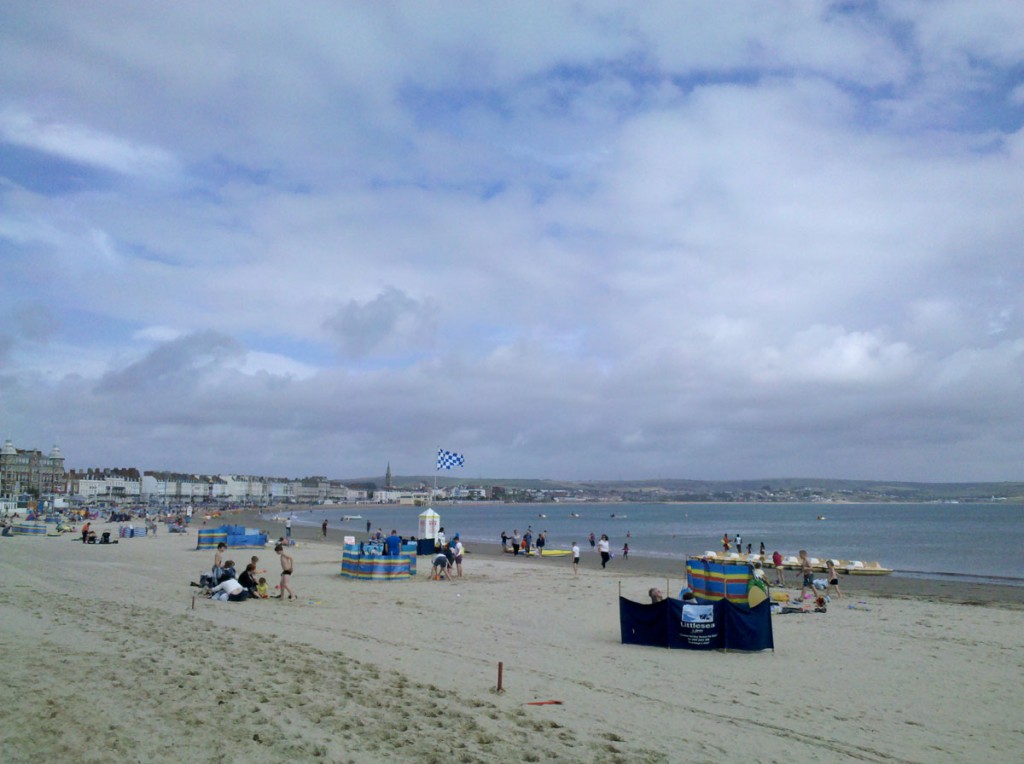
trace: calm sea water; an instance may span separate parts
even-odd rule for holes
[[[573,539],[589,550],[588,534],[609,534],[616,555],[628,539],[631,555],[685,560],[686,555],[721,549],[720,538],[726,532],[732,537],[738,534],[757,551],[762,540],[769,555],[776,549],[787,555],[806,548],[811,556],[878,562],[902,575],[941,578],[950,576],[1024,586],[1024,506],[1013,504],[647,504],[640,503],[596,504],[560,503],[537,505],[468,504],[434,506],[449,537],[458,531],[469,546],[473,542],[499,543],[502,529],[511,534],[514,528],[547,531],[551,548],[569,548]],[[317,525],[327,516],[331,528],[365,532],[367,520],[387,533],[392,527],[405,536],[417,534],[419,507],[375,506],[296,512],[295,523]],[[363,520],[342,522],[344,514],[362,514]]]

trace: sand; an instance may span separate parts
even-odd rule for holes
[[[847,577],[848,597],[833,603],[826,614],[774,616],[775,651],[754,654],[674,651],[620,644],[617,593],[641,600],[651,585],[679,588],[683,578],[637,558],[602,571],[588,549],[579,578],[573,578],[568,559],[524,560],[470,547],[463,578],[453,584],[429,581],[426,557],[413,581],[383,584],[340,578],[340,535],[319,539],[319,529],[296,529],[294,588],[300,599],[229,603],[206,601],[187,583],[209,568],[213,552],[195,550],[196,533],[120,540],[115,546],[84,545],[70,537],[0,539],[0,630],[5,678],[0,691],[0,757],[4,762],[385,761],[775,762],[1017,760],[1024,737],[1024,712],[1017,696],[1023,663],[1024,615],[1019,595],[948,591],[913,597],[913,581],[894,593],[865,592]],[[259,553],[262,567],[279,570],[270,547]],[[498,661],[504,662],[504,692],[496,692]],[[239,549],[231,554],[240,563],[252,553]],[[560,699],[561,705],[527,704]]]

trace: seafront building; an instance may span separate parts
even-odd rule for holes
[[[422,482],[414,488],[395,486],[389,462],[382,489],[372,482],[348,484],[321,476],[312,476],[298,479],[234,474],[207,475],[162,471],[141,471],[136,468],[94,468],[65,470],[63,454],[57,445],[47,454],[35,449],[18,449],[9,438],[0,449],[0,512],[27,508],[33,496],[61,507],[65,502],[105,505],[145,503],[168,506],[199,505],[210,503],[261,506],[277,504],[336,504],[372,502],[385,504],[426,505],[432,500],[500,500],[517,498],[498,487],[458,486],[433,488]],[[536,501],[546,500],[541,492],[527,500]]]
[[[67,494],[89,501],[120,502],[126,501],[137,502],[141,497],[141,476],[136,468],[91,469],[84,471],[71,470],[67,475]]]
[[[25,493],[33,493],[39,496],[51,494],[63,494],[66,488],[65,481],[64,458],[59,447],[55,445],[48,454],[44,455],[39,449],[17,449],[9,438],[0,449],[0,498],[12,500]]]

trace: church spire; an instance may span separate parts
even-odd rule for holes
[[[392,489],[392,474],[390,465],[390,461],[387,466],[386,474],[385,479],[385,489]]]

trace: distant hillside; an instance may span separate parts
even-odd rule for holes
[[[599,496],[620,495],[644,495],[653,499],[690,500],[696,501],[727,498],[731,500],[756,500],[760,497],[772,497],[776,500],[819,497],[831,500],[868,501],[905,501],[980,500],[991,499],[1024,501],[1024,482],[1003,482],[939,483],[806,478],[772,478],[744,480],[716,481],[668,478],[664,479],[601,481],[566,481],[542,479],[471,478],[463,476],[438,475],[437,486],[448,487],[458,485],[501,486],[507,489],[580,492]],[[421,484],[432,485],[435,476],[393,476],[393,484],[398,487],[414,487]],[[343,482],[384,484],[384,477],[349,478]]]

